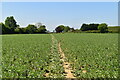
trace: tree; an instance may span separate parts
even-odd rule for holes
[[[10,29],[6,27],[3,23],[0,23],[0,28],[2,29],[0,29],[2,33],[2,34],[6,34],[10,33]]]
[[[15,31],[16,33],[23,34],[27,34],[28,33],[26,29],[27,28],[16,28]]]
[[[63,31],[65,26],[63,25],[59,25],[59,26],[55,28],[56,33],[64,32]]]
[[[81,29],[79,29],[83,31],[92,30],[98,30],[98,28],[99,24],[93,24],[95,23],[91,24],[82,24]]]
[[[81,29],[79,30],[85,31],[89,30],[89,25],[87,24],[82,24]]]
[[[46,33],[47,29],[46,31],[46,27],[47,26],[43,25],[41,26],[37,29],[37,33]]]
[[[17,26],[16,22],[13,16],[9,16],[11,17],[7,17],[5,21],[5,26],[11,30],[11,33],[14,33],[14,30]]]
[[[26,30],[26,28],[16,28],[15,31],[16,34],[23,34],[27,33]]]
[[[0,23],[0,34],[2,34],[2,23]]]
[[[99,25],[98,28],[102,34],[103,33],[108,32],[108,27],[106,26],[109,26],[105,23],[103,23]]]
[[[89,24],[89,30],[98,30],[98,28],[99,24],[96,24],[92,23],[94,24]]]
[[[74,32],[76,30],[74,28],[70,28],[70,32]]]
[[[62,32],[67,32],[71,29],[69,28],[71,27],[68,26],[64,27],[64,31]]]
[[[20,28],[20,33],[25,34],[27,34],[27,32],[26,28]]]
[[[30,34],[32,34],[36,32],[37,28],[35,25],[29,24],[26,28],[26,32]]]

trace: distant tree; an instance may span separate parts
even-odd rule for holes
[[[94,24],[89,24],[89,30],[98,30],[98,28],[99,24],[96,24],[92,23]]]
[[[81,32],[80,29],[75,29],[74,33],[75,32]]]
[[[70,32],[74,32],[76,30],[74,28],[70,28]]]
[[[26,28],[26,32],[30,34],[32,34],[36,32],[37,28],[35,25],[29,24]]]
[[[59,25],[59,26],[55,28],[56,33],[64,32],[63,31],[65,26],[63,25]]]
[[[27,33],[26,30],[26,28],[16,28],[15,31],[16,34],[23,34]]]
[[[13,16],[9,16],[11,17],[7,17],[5,21],[5,26],[11,30],[10,33],[14,33],[14,30],[17,26],[16,22]]]
[[[0,23],[0,33],[1,35],[4,31],[5,34],[6,29],[4,24],[2,23]],[[2,27],[3,27],[3,28],[2,29]]]
[[[82,24],[81,29],[79,29],[83,31],[92,30],[98,30],[98,28],[99,24],[93,24],[95,23],[91,24]]]
[[[0,22],[0,34],[2,34],[2,26]]]
[[[20,24],[19,26],[18,24],[16,28],[20,28]]]
[[[26,29],[27,28],[20,28],[20,33],[25,34],[27,34],[28,33]]]
[[[82,24],[81,29],[79,30],[85,31],[89,30],[89,25],[87,24]]]
[[[67,32],[71,29],[70,28],[69,26],[65,26],[63,32]]]
[[[9,34],[10,33],[10,29],[6,27],[3,23],[0,23],[0,29],[1,27],[2,34]]]
[[[46,33],[52,33],[48,30],[46,30]]]
[[[108,25],[105,23],[103,23],[99,25],[98,28],[102,34],[103,33],[108,32]]]
[[[16,34],[20,33],[20,28],[16,28],[15,31]]]
[[[47,30],[45,25],[40,26],[37,30],[37,33],[46,33]]]

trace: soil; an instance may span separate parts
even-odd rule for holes
[[[68,78],[75,78],[71,71],[73,71],[70,67],[70,63],[65,61],[66,58],[63,51],[62,51],[60,42],[59,41],[58,46],[59,52],[61,56],[61,60],[63,61],[63,65],[65,73],[66,73],[65,77]]]

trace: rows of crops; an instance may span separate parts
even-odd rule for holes
[[[62,61],[60,61],[60,55],[58,49],[58,40],[61,44],[61,45],[63,52],[64,52],[68,62],[71,63],[71,68],[72,66],[74,76],[78,78],[117,78],[118,74],[118,34],[114,34],[86,33],[68,33],[64,34],[52,34],[53,36],[49,34],[31,34],[7,35],[3,35],[2,38],[2,64],[0,67],[2,66],[2,77],[5,78],[43,78],[47,77],[56,78],[61,78],[65,77],[65,73],[62,65]]]
[[[2,58],[2,36],[0,34],[0,79],[2,76],[2,68],[1,64]]]
[[[49,77],[56,78],[56,77],[58,78],[63,77],[62,72],[63,74],[63,67],[62,67],[60,59],[58,54],[56,45],[52,43],[51,36],[48,34],[33,34],[35,35],[30,34],[30,35],[25,34],[23,35],[3,35],[2,38],[2,57],[2,77],[5,78],[41,78],[48,77],[44,74],[48,73],[49,75]]]
[[[118,76],[118,34],[95,34],[85,33],[81,34],[77,33],[72,33],[70,34],[54,34],[55,37],[61,42],[62,48],[65,54],[68,59],[68,60],[71,64],[72,67],[74,71],[73,72],[76,77],[81,78],[117,78]]]

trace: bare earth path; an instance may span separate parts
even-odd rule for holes
[[[61,59],[63,63],[64,70],[66,74],[65,77],[68,79],[74,78],[75,80],[75,78],[71,71],[73,70],[70,68],[70,63],[65,61],[66,58],[63,51],[62,52],[60,41],[58,44],[58,50],[60,54],[61,58]],[[52,35],[52,40],[55,40],[55,38],[52,34],[51,37]]]
[[[71,72],[72,70],[70,67],[70,63],[65,61],[66,58],[63,51],[62,52],[60,41],[58,44],[59,51],[61,55],[61,60],[63,61],[63,65],[66,75],[65,77],[68,78],[75,78]]]

